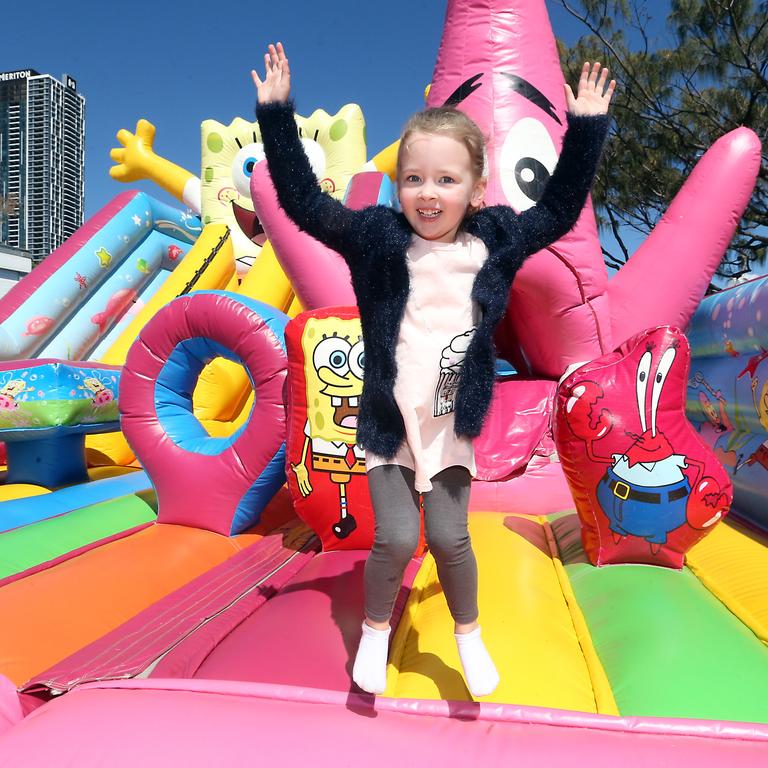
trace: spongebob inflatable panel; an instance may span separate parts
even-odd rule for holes
[[[201,124],[202,142],[201,214],[204,223],[226,223],[231,230],[238,259],[252,262],[259,253],[267,237],[254,210],[250,195],[250,178],[255,166],[264,159],[258,123],[236,118],[227,126],[214,120],[206,120]],[[366,163],[365,122],[359,106],[349,103],[332,116],[323,110],[317,110],[308,117],[297,116],[297,130],[322,189],[341,200],[350,178]]]
[[[325,550],[370,548],[373,538],[373,518],[365,471],[365,454],[356,442],[357,419],[363,383],[364,353],[360,324],[356,309],[336,307],[302,313],[287,326],[286,339],[289,361],[289,376],[287,462],[288,483],[297,513],[318,533]]]
[[[258,124],[237,117],[228,126],[211,118],[201,123],[201,178],[157,153],[154,148],[155,128],[148,120],[138,120],[134,133],[124,128],[117,133],[119,145],[109,153],[115,164],[109,171],[113,179],[128,183],[145,179],[155,183],[199,215],[204,224],[226,223],[232,234],[235,258],[243,273],[256,261],[266,240],[263,228],[254,210],[250,195],[250,178],[254,168],[264,157]],[[366,164],[365,121],[359,105],[346,104],[334,115],[318,109],[308,117],[296,116],[297,128],[322,188],[338,199],[342,199],[350,178]]]

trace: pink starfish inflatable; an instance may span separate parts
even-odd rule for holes
[[[521,372],[558,378],[569,364],[596,358],[649,326],[667,324],[685,328],[723,256],[752,191],[760,164],[760,143],[754,132],[742,127],[719,139],[702,158],[653,232],[614,278],[608,282],[592,207],[588,203],[574,229],[552,247],[530,257],[516,277],[498,342],[503,356],[511,358]],[[508,204],[519,210],[534,204],[538,191],[554,166],[565,129],[564,81],[544,0],[449,0],[444,31],[429,97],[429,106],[453,101],[475,119],[488,137],[489,186],[486,202]]]
[[[742,127],[719,139],[703,156],[657,226],[618,274],[608,281],[593,210],[589,202],[573,230],[553,246],[530,257],[515,279],[507,313],[498,334],[499,353],[511,360],[522,373],[557,379],[571,363],[593,360],[649,326],[665,324],[685,328],[723,256],[752,191],[760,163],[760,143],[754,132]],[[453,102],[476,120],[488,138],[488,204],[506,203],[519,210],[533,205],[556,162],[565,129],[564,81],[544,0],[449,0],[442,40],[429,97],[429,106]],[[343,261],[291,226],[277,208],[266,168],[258,166],[251,181],[255,206],[285,270],[306,308],[350,301],[349,276]]]

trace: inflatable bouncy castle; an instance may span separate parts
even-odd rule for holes
[[[594,215],[588,204],[572,232],[525,263],[514,284],[497,346],[516,373],[500,368],[489,418],[475,445],[478,471],[470,505],[470,530],[480,569],[479,597],[484,637],[502,678],[494,694],[474,701],[466,689],[433,556],[421,542],[408,568],[395,609],[386,692],[375,698],[357,691],[349,680],[362,616],[362,569],[372,541],[373,520],[355,431],[364,353],[348,273],[341,258],[293,227],[277,205],[265,163],[255,162],[257,146],[236,160],[245,169],[258,224],[271,251],[305,312],[289,318],[286,303],[261,301],[222,286],[179,292],[144,322],[115,369],[62,372],[85,425],[108,399],[84,380],[115,381],[122,430],[149,483],[122,494],[129,525],[0,575],[0,690],[0,765],[226,765],[250,762],[390,765],[393,761],[538,765],[763,765],[768,751],[768,540],[765,535],[763,469],[768,418],[761,372],[768,342],[762,278],[701,301],[751,193],[761,163],[755,134],[742,127],[724,136],[705,153],[653,232],[615,278],[606,278]],[[428,102],[465,108],[488,136],[489,202],[529,208],[556,162],[564,130],[563,78],[543,0],[450,0]],[[392,203],[389,152],[345,182],[348,206]],[[198,416],[198,392],[211,366],[224,366],[231,429],[225,434]],[[34,366],[17,358],[28,373],[0,370],[0,413],[22,411]],[[0,537],[0,556],[22,551],[28,526],[14,521]],[[208,128],[205,143],[218,155],[228,142],[221,129]],[[104,498],[74,511],[95,520],[106,516]],[[73,513],[64,506],[36,525],[61,526]],[[181,195],[189,195],[190,176],[171,174]],[[234,224],[210,221],[224,235]],[[36,496],[16,500],[34,509]]]

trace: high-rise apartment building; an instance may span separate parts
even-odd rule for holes
[[[0,243],[29,252],[36,262],[46,257],[82,224],[84,201],[84,115],[85,99],[77,90],[76,81],[65,74],[62,82],[49,75],[29,69],[0,73]]]

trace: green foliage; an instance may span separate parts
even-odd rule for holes
[[[629,228],[646,234],[653,228],[703,152],[721,136],[743,124],[755,131],[764,145],[757,187],[718,273],[722,277],[736,277],[766,262],[768,239],[768,1],[743,0],[673,0],[669,3],[665,35],[661,43],[647,32],[658,25],[643,0],[560,0],[562,6],[583,23],[587,33],[570,49],[560,43],[561,62],[568,81],[576,82],[583,60],[599,60],[608,65],[619,84],[614,104],[615,133],[609,145],[593,195],[601,225],[611,228],[619,245],[615,252],[604,251],[607,264],[619,267],[629,256],[622,234]]]

